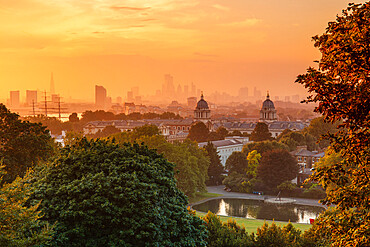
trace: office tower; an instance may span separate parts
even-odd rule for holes
[[[106,109],[110,109],[112,105],[112,98],[110,97],[106,97],[105,107]]]
[[[195,96],[196,94],[196,87],[192,81],[191,86],[191,96]]]
[[[55,87],[53,77],[53,73],[51,73],[50,88],[50,92],[51,94],[55,94]]]
[[[290,96],[285,96],[285,102],[290,102]]]
[[[116,98],[116,103],[120,104],[124,103],[123,102],[122,96],[121,98],[120,96]]]
[[[131,90],[133,94],[133,97],[139,96],[139,87],[133,87]]]
[[[188,99],[187,97],[188,106],[189,108],[194,109],[196,107],[197,103],[197,98],[195,97],[189,97]]]
[[[177,88],[176,93],[177,97],[180,98],[182,97],[182,88],[180,84],[179,84]]]
[[[95,85],[95,104],[97,108],[101,109],[105,109],[107,98],[107,93],[106,89],[102,86]]]
[[[261,92],[259,89],[258,91],[256,87],[254,87],[254,95],[255,99],[261,99]]]
[[[134,95],[132,91],[128,91],[127,94],[127,101],[129,102],[133,102],[134,100]]]
[[[241,100],[247,100],[248,96],[249,96],[248,93],[248,87],[242,87],[244,88],[240,88],[239,91],[239,95],[238,95]]]
[[[37,91],[35,90],[26,90],[26,104],[29,106],[33,106],[33,104],[37,104],[38,100],[37,99]]]
[[[187,97],[188,97],[189,93],[189,86],[188,85],[184,85],[184,96]]]
[[[162,92],[165,97],[174,97],[175,92],[175,88],[173,82],[173,78],[170,74],[166,74],[164,77],[165,81],[163,86],[162,88]]]
[[[53,94],[52,93],[51,98],[52,103],[59,103],[60,102],[60,98],[59,94]]]
[[[9,102],[11,107],[19,107],[20,103],[20,92],[18,91],[10,91],[10,102]]]

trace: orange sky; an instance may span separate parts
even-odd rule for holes
[[[116,0],[0,0],[0,98],[9,98],[9,90],[21,90],[21,97],[25,96],[25,89],[49,90],[50,74],[54,72],[55,90],[65,97],[94,100],[94,84],[104,85],[111,97],[124,96],[131,87],[139,84],[141,94],[151,93],[160,88],[163,81],[163,75],[169,73],[173,75],[175,84],[187,84],[193,82],[207,94],[217,90],[236,94],[239,87],[250,87],[250,91],[255,86],[264,91],[269,89],[272,95],[286,95],[305,92],[302,86],[293,83],[297,75],[320,58],[319,52],[313,47],[312,36],[323,33],[328,21],[332,21],[350,1],[338,0],[155,0],[148,1],[140,0],[120,1]]]

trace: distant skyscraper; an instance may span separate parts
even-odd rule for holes
[[[192,81],[191,86],[191,96],[195,96],[196,94],[196,87]]]
[[[10,91],[10,102],[9,102],[11,107],[19,107],[20,103],[20,92],[18,91]]]
[[[53,76],[53,73],[51,73],[50,88],[50,92],[51,94],[55,94],[55,88]]]
[[[26,102],[28,106],[32,106],[33,104],[37,104],[38,100],[37,102],[37,90],[26,90]]]
[[[164,85],[162,88],[163,89],[162,92],[165,97],[174,97],[175,93],[175,88],[173,82],[173,76],[169,74],[166,74],[164,77],[165,80]]]
[[[188,85],[184,85],[184,96],[187,97],[188,97],[189,93],[189,86]]]
[[[245,101],[245,99],[246,101],[249,95],[248,94],[248,87],[242,87],[244,88],[240,88],[239,91],[239,97],[240,99]]]
[[[182,98],[182,88],[180,84],[179,84],[177,88],[176,93],[178,98]]]
[[[256,99],[260,99],[261,97],[261,92],[259,89],[258,91],[256,87],[254,87],[254,96]]]
[[[95,85],[95,104],[97,108],[101,109],[105,109],[107,98],[107,93],[106,89],[102,86]]]
[[[132,91],[128,91],[127,94],[127,101],[131,103],[134,101],[134,93]]]
[[[188,107],[193,109],[193,107],[194,109],[197,103],[197,98],[195,97],[189,97],[188,99],[187,97]]]
[[[116,103],[121,104],[123,103],[122,96],[121,98],[120,96],[116,98]]]
[[[285,96],[285,102],[290,102],[290,96]]]
[[[139,87],[134,87],[130,90],[133,92],[133,97],[139,96]]]
[[[51,98],[52,103],[59,103],[60,102],[60,98],[59,94],[53,94],[52,93]]]

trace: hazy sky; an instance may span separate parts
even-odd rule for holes
[[[9,97],[9,90],[21,90],[21,97],[24,97],[26,89],[50,90],[50,75],[53,71],[56,91],[67,97],[94,100],[94,84],[106,86],[109,96],[125,96],[132,86],[139,85],[141,93],[146,94],[160,88],[165,74],[169,73],[173,75],[175,83],[187,84],[193,82],[207,94],[217,90],[236,94],[239,87],[252,87],[256,86],[262,90],[270,90],[271,95],[286,95],[304,92],[303,86],[294,84],[295,77],[320,58],[320,53],[313,47],[312,36],[323,33],[329,21],[333,20],[352,1],[336,0],[155,0],[148,1],[139,0],[10,0],[0,0],[0,98]]]

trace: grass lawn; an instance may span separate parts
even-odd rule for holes
[[[189,203],[194,203],[202,200],[205,199],[209,198],[222,196],[222,194],[210,193],[206,192],[202,193],[203,192],[197,192],[195,197],[190,199],[189,198]]]
[[[232,217],[220,216],[222,222],[227,222],[228,219],[232,219],[236,221],[238,225],[244,225],[245,228],[248,233],[257,232],[257,228],[260,227],[266,222],[270,225],[273,221],[261,220],[253,219],[249,219],[236,217]],[[312,226],[309,224],[292,223],[294,227],[301,230],[302,232],[310,228]],[[283,226],[289,223],[287,222],[279,222],[275,221],[276,225]],[[206,214],[204,213],[196,212],[198,216],[202,217]]]

